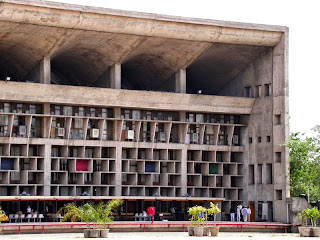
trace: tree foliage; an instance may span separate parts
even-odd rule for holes
[[[300,194],[305,194],[309,193],[310,201],[320,200],[320,159],[319,155],[320,145],[320,126],[316,126],[316,127],[312,129],[313,133],[313,136],[307,136],[303,133],[293,133],[290,135],[290,139],[287,144],[290,149],[290,178],[291,196],[296,198]]]

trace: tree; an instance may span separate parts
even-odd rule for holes
[[[296,197],[300,194],[305,194],[309,193],[310,200],[314,201],[316,200],[320,200],[320,159],[319,155],[320,143],[320,126],[316,126],[316,127],[312,129],[314,136],[310,137],[305,134],[297,133],[291,133],[289,142],[286,144],[290,149],[290,181],[291,193],[292,197]]]

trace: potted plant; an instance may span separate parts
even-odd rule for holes
[[[301,213],[298,214],[298,216],[302,225],[297,229],[299,229],[299,233],[301,237],[310,237],[312,234],[312,228],[310,227],[308,227],[308,209],[303,209]]]
[[[109,229],[98,229],[98,225],[102,226],[106,226],[106,223],[113,221],[113,217],[110,215],[124,202],[121,200],[115,199],[117,200],[112,200],[107,203],[102,202],[98,204],[93,204],[87,203],[82,206],[77,207],[74,203],[68,204],[66,205],[58,211],[58,215],[64,212],[64,216],[61,221],[66,221],[70,219],[72,222],[79,221],[87,223],[87,229],[84,230],[84,237],[86,238],[90,237],[91,238],[97,238],[101,237],[106,238],[108,237]],[[90,227],[90,223],[94,223],[92,230]]]
[[[320,216],[320,210],[319,212],[318,208],[315,207],[311,209],[307,209],[306,213],[308,217],[311,221],[312,227],[312,232],[314,237],[320,237],[320,228],[318,227],[316,227],[316,222],[317,220]]]
[[[107,223],[114,221],[114,217],[112,215],[116,209],[118,209],[119,206],[122,205],[123,201],[118,199],[114,199],[116,200],[109,201],[108,203],[101,202],[97,207],[98,222],[102,228],[101,230],[100,228],[100,237],[103,238],[108,238],[109,231],[110,230],[105,227],[107,227]]]
[[[197,236],[203,236],[204,227],[205,219],[206,208],[201,206],[194,206],[188,210],[188,212],[191,216],[190,221],[192,222],[191,227],[193,227],[194,235]],[[188,228],[188,232],[191,237],[190,233],[192,233],[192,232],[191,228],[190,231]]]
[[[213,217],[214,226],[210,227],[211,236],[218,236],[219,231],[219,227],[217,226],[216,225],[216,218],[217,214],[221,212],[221,210],[218,205],[219,204],[213,204],[211,201],[210,204],[210,208],[207,209],[207,213],[208,215],[212,215]]]

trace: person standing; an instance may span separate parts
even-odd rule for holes
[[[242,213],[244,222],[247,222],[247,207],[246,206],[242,209]]]
[[[247,209],[247,217],[249,223],[250,221],[251,210],[249,206]]]
[[[230,215],[232,223],[233,222],[235,221],[235,216],[236,210],[234,205],[232,205],[230,211]]]
[[[242,208],[240,204],[237,208],[237,221],[240,222],[241,212],[241,208]]]
[[[27,207],[27,214],[31,214],[32,210],[29,204]]]

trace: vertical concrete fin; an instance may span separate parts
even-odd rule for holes
[[[110,70],[110,87],[116,89],[121,89],[121,64],[116,63],[116,64],[113,65]]]
[[[175,75],[175,92],[178,93],[186,93],[186,69],[180,69]]]
[[[50,58],[46,57],[45,57],[41,60],[40,64],[40,67],[39,82],[45,84],[50,84],[51,82],[51,62]]]

